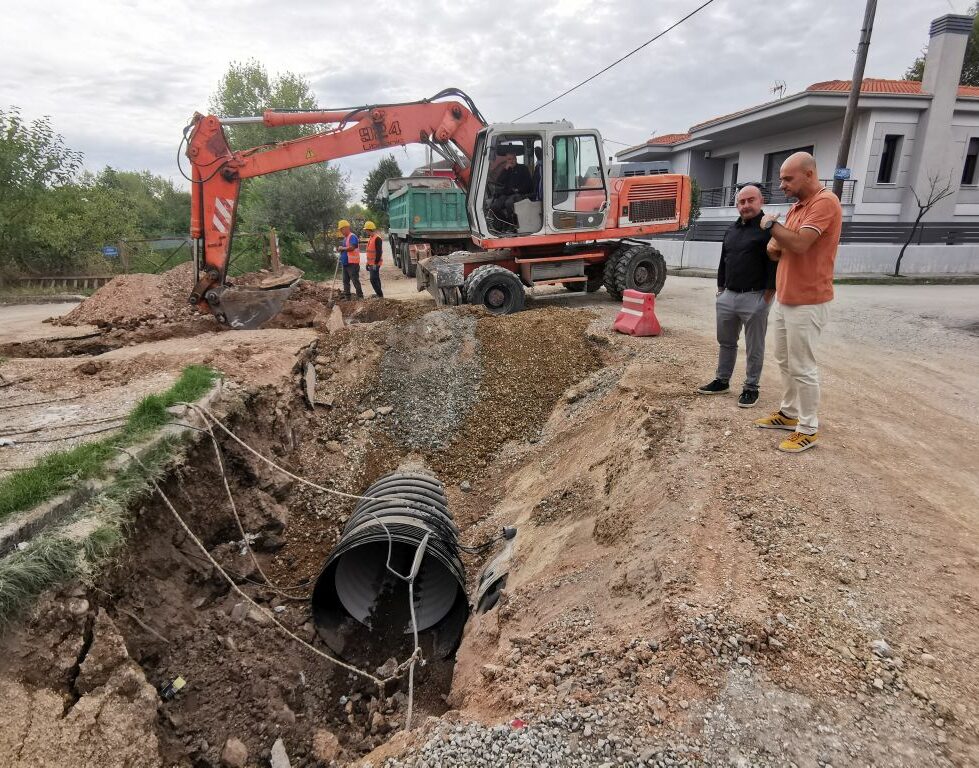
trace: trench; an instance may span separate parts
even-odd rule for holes
[[[480,483],[497,450],[510,440],[534,440],[562,392],[600,366],[600,355],[583,333],[591,317],[573,310],[543,310],[514,318],[485,317],[469,308],[387,314],[383,323],[366,317],[360,327],[321,337],[311,359],[330,405],[311,408],[301,395],[299,371],[290,382],[249,391],[225,421],[244,442],[298,475],[345,493],[362,494],[378,477],[399,469],[430,471],[443,481],[461,542],[476,546],[494,533],[483,522],[500,496]],[[332,665],[279,632],[237,595],[176,523],[162,500],[154,493],[135,507],[125,549],[85,593],[93,612],[104,608],[122,635],[129,654],[158,692],[178,676],[188,683],[172,699],[160,701],[155,728],[164,765],[219,766],[224,742],[233,737],[245,743],[252,761],[267,761],[273,741],[282,737],[293,766],[322,765],[314,744],[325,730],[338,739],[340,763],[356,759],[387,741],[404,726],[408,691],[404,675],[383,688]],[[227,480],[255,555],[274,587],[264,583],[240,537],[208,437],[193,445],[183,463],[160,481],[163,491],[212,556],[248,596],[301,639],[333,655],[316,626],[310,601],[315,583],[356,503],[316,492],[274,471],[222,434],[219,439]],[[414,723],[446,712],[457,659],[427,650],[414,678]],[[384,642],[354,647],[343,659],[381,678],[412,651],[401,632]],[[469,598],[475,593],[478,572],[496,549],[463,558]],[[59,674],[40,665],[30,675],[37,683],[59,681]],[[558,329],[536,344],[528,342],[528,332],[542,324]],[[556,337],[567,332],[560,359],[551,360]],[[60,687],[71,696],[71,681],[60,676]]]

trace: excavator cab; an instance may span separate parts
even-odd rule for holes
[[[476,232],[485,240],[503,240],[603,230],[609,205],[609,189],[602,157],[600,133],[593,130],[576,130],[570,122],[534,124],[499,124],[480,130],[476,141],[468,206],[470,219]]]

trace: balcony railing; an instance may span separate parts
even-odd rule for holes
[[[700,208],[713,207],[734,207],[736,194],[746,183],[737,185],[705,189],[700,189]],[[779,182],[754,183],[762,192],[765,204],[773,205],[778,204],[786,204],[794,202],[794,198],[788,198],[779,187]],[[852,204],[856,180],[844,180],[841,202],[843,204]],[[834,180],[820,180],[824,187],[831,188]]]

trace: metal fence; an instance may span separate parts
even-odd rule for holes
[[[185,238],[134,239],[120,241],[117,245],[119,255],[113,266],[116,273],[162,273],[192,258],[191,239]],[[228,274],[232,277],[269,267],[271,255],[268,237],[266,233],[235,233],[228,262]]]
[[[749,184],[757,187],[761,190],[765,204],[785,204],[794,202],[794,198],[789,198],[780,190],[778,181],[763,183],[744,182],[736,185],[704,189],[700,189],[700,207],[734,207],[736,195],[741,188]],[[856,182],[854,179],[843,181],[842,204],[852,204]],[[831,188],[833,184],[833,179],[820,180],[824,187]]]
[[[903,244],[910,234],[913,224],[909,222],[875,222],[845,221],[842,227],[840,243]],[[929,244],[958,245],[979,243],[979,223],[937,222],[920,223],[912,244]],[[733,220],[720,220],[697,221],[686,230],[656,236],[668,239],[721,242]]]

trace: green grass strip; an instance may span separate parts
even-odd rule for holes
[[[31,467],[15,472],[0,480],[0,522],[17,512],[29,509],[67,490],[74,484],[100,475],[108,461],[117,455],[116,448],[128,446],[167,424],[171,420],[167,409],[180,402],[194,402],[208,392],[218,374],[206,366],[193,365],[185,368],[177,382],[165,393],[149,396],[140,401],[130,414],[120,433],[104,439],[79,445],[69,450],[50,453],[42,457]]]

